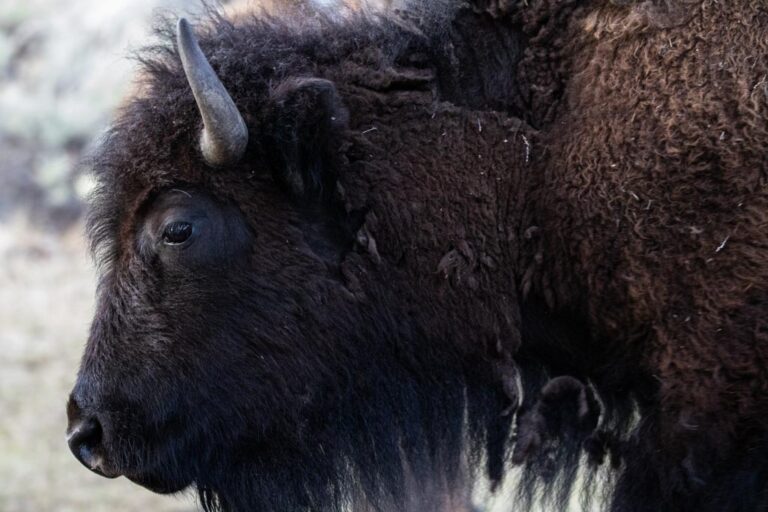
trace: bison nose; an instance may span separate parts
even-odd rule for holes
[[[103,443],[103,428],[97,417],[84,415],[74,396],[71,396],[67,405],[67,412],[69,420],[67,431],[67,442],[76,459],[93,472],[111,479],[119,475],[107,472],[105,465]]]

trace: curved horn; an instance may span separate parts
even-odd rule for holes
[[[200,140],[200,147],[206,163],[213,167],[220,167],[235,163],[243,156],[248,142],[248,132],[244,121],[232,99],[217,76],[200,48],[189,23],[182,17],[178,22],[177,31],[177,42],[183,68],[203,120],[203,128]]]

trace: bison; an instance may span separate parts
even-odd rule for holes
[[[184,20],[160,27],[161,43],[144,51],[139,85],[90,162],[98,184],[90,209],[88,231],[100,270],[95,318],[68,408],[68,444],[81,463],[105,477],[123,476],[162,494],[195,486],[205,510],[464,510],[475,483],[486,478],[493,489],[520,466],[516,510],[542,499],[549,510],[562,510],[571,494],[602,494],[611,512],[764,510],[768,504],[768,322],[768,164],[768,8],[759,2],[702,0],[506,0],[472,3],[435,0],[382,16],[357,14],[342,18],[304,10],[302,15],[224,17],[212,12],[194,28]]]

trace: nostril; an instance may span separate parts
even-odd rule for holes
[[[100,442],[102,433],[101,425],[96,418],[88,418],[72,426],[68,435],[69,444],[94,446]]]
[[[72,423],[67,436],[67,441],[71,451],[80,462],[92,470],[98,470],[101,462],[100,457],[97,453],[97,449],[101,444],[103,431],[101,425],[96,418],[91,417]]]
[[[87,407],[82,404],[90,402],[79,401],[74,391],[70,396],[67,405],[68,425],[66,435],[67,444],[77,460],[93,472],[108,478],[114,478],[120,475],[112,466],[112,462],[108,459],[105,447],[107,436],[103,425],[91,408],[92,405]]]

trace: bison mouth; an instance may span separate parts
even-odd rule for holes
[[[81,459],[81,461],[89,470],[98,475],[107,478],[112,479],[124,476],[131,481],[148,489],[156,493],[163,494],[168,494],[182,491],[192,483],[188,481],[184,481],[177,477],[173,479],[167,475],[162,475],[158,473],[146,471],[138,472],[123,472],[114,469],[104,462],[103,456],[96,456],[93,462],[87,462]]]
[[[119,471],[112,468],[103,462],[103,458],[99,457],[99,462],[95,464],[91,465],[82,462],[88,469],[102,477],[112,479],[124,476],[129,480],[148,489],[153,492],[161,494],[169,494],[179,492],[191,485],[191,482],[183,480],[177,475],[174,477],[151,471]]]

